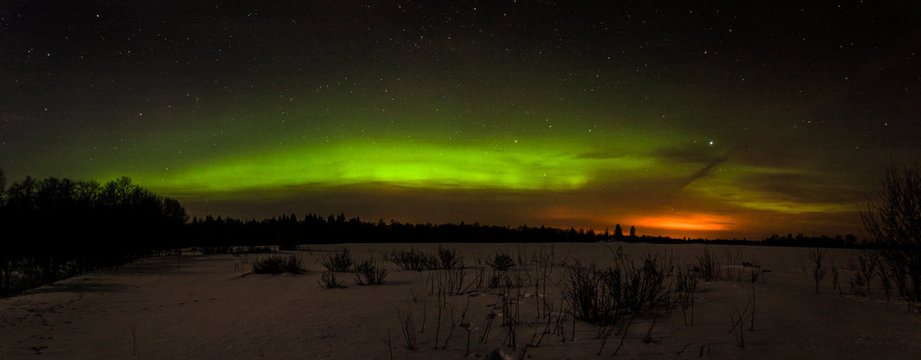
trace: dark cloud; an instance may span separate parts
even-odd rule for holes
[[[853,185],[843,179],[839,179],[823,174],[780,173],[776,174],[766,173],[746,174],[738,181],[739,185],[757,191],[765,193],[773,199],[801,203],[826,203],[848,205],[853,204],[855,205],[866,200],[866,190]]]
[[[649,153],[648,155],[662,160],[680,163],[705,163],[709,164],[722,162],[728,160],[724,150],[718,147],[707,144],[695,144],[692,146],[672,146],[658,149]]]

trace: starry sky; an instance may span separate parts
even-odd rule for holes
[[[915,163],[921,152],[921,1],[712,1],[704,2],[613,1],[598,5],[577,1],[31,1],[11,0],[0,3],[0,167],[11,181],[52,176],[102,181],[128,175],[139,185],[181,201],[192,216],[209,214],[256,219],[284,214],[343,213],[363,219],[568,227],[602,230],[635,225],[639,234],[719,238],[760,238],[773,234],[860,234],[859,213],[876,194],[887,166]]]

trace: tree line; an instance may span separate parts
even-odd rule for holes
[[[92,181],[77,181],[52,177],[40,180],[28,177],[7,187],[5,176],[0,170],[0,228],[3,234],[0,243],[0,296],[80,273],[106,267],[118,266],[134,259],[179,246],[183,228],[189,218],[179,201],[159,196],[132,183],[129,178],[124,177],[102,184]]]
[[[456,224],[420,224],[406,223],[393,220],[386,222],[382,219],[372,222],[363,221],[358,217],[346,218],[345,214],[323,216],[308,214],[301,219],[295,215],[276,217],[270,219],[242,221],[237,219],[207,216],[203,219],[193,218],[188,225],[186,233],[189,246],[195,246],[206,252],[222,252],[233,246],[255,246],[278,245],[284,249],[293,248],[300,244],[353,243],[385,243],[404,242],[411,243],[476,242],[516,243],[531,242],[587,242],[603,240],[610,237],[590,230],[562,229],[542,226],[538,227],[521,226],[515,227],[460,223]]]

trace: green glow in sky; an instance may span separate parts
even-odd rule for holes
[[[220,192],[301,185],[334,186],[367,183],[381,183],[407,187],[436,189],[575,190],[587,186],[602,172],[634,173],[648,167],[654,160],[631,154],[624,154],[615,158],[599,158],[592,155],[591,147],[581,144],[537,143],[527,144],[523,141],[505,141],[486,145],[443,143],[421,140],[392,139],[372,140],[363,139],[332,144],[308,145],[280,152],[268,152],[216,159],[211,164],[138,176],[136,181],[166,192]]]

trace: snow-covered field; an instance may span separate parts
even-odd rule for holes
[[[340,290],[320,287],[323,257],[346,246],[356,260],[373,257],[379,261],[388,250],[416,248],[434,254],[437,244],[362,244],[310,246],[300,251],[282,252],[300,257],[308,272],[303,275],[259,275],[250,273],[250,262],[264,255],[186,255],[143,259],[120,269],[86,274],[0,301],[0,358],[149,359],[231,358],[310,359],[455,359],[488,357],[497,349],[511,358],[546,359],[610,358],[622,340],[617,358],[814,359],[917,359],[921,354],[921,315],[902,300],[885,300],[881,289],[874,290],[871,297],[850,294],[848,263],[857,255],[853,250],[829,250],[825,264],[841,267],[839,282],[846,294],[834,289],[831,271],[823,278],[816,296],[808,249],[740,246],[708,246],[722,267],[723,280],[699,283],[692,324],[686,324],[681,310],[634,319],[624,337],[617,333],[628,321],[622,321],[605,341],[599,337],[600,327],[572,319],[560,295],[568,275],[562,263],[611,265],[617,247],[639,262],[650,253],[679,264],[696,265],[705,244],[671,245],[601,243],[559,244],[444,244],[460,251],[467,265],[465,281],[473,281],[477,273],[475,258],[485,260],[500,250],[528,264],[518,266],[508,274],[525,286],[512,290],[512,307],[518,311],[514,350],[508,346],[510,333],[501,323],[511,309],[502,309],[504,287],[478,289],[447,297],[438,322],[439,297],[431,293],[430,272],[401,271],[388,262],[389,275],[381,286],[356,286],[351,274],[338,274],[349,286]],[[533,260],[553,253],[553,265],[546,294],[533,283],[543,278]],[[419,349],[407,350],[398,313],[410,316]],[[733,331],[733,318],[754,300],[754,311]],[[753,286],[750,277],[751,267],[740,266],[743,261],[768,270]],[[745,344],[740,347],[739,327]]]

